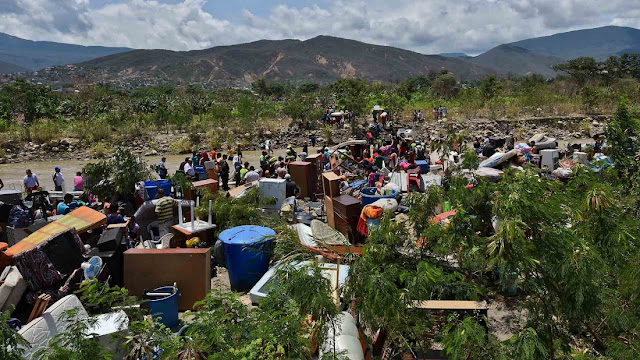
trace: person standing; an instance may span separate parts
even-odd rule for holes
[[[229,176],[230,172],[230,167],[229,167],[227,155],[224,155],[223,158],[221,165],[221,174],[223,186],[222,187],[226,192],[230,189],[228,185]]]
[[[62,174],[61,173],[61,168],[56,166],[54,170],[55,171],[53,175],[52,174],[52,178],[54,185],[55,191],[63,191],[64,178]]]
[[[238,187],[240,186],[241,180],[242,179],[241,176],[242,164],[240,163],[234,163],[234,174],[235,186]]]
[[[79,170],[77,173],[76,171],[76,175],[74,178],[74,186],[73,191],[83,191],[83,179],[82,174]]]
[[[160,236],[170,233],[171,229],[173,225],[173,215],[174,199],[169,196],[165,196],[164,189],[160,188],[158,190],[158,197],[159,199],[155,207],[155,211],[157,218]]]
[[[266,139],[265,144],[265,149],[268,154],[272,154],[273,152],[273,144],[271,140],[270,139]]]
[[[280,163],[279,167],[276,170],[276,174],[278,179],[284,179],[287,174],[287,171],[284,163]]]
[[[157,165],[157,169],[156,169],[158,174],[161,179],[165,179],[168,173],[168,171],[166,167],[166,157],[162,157],[160,162]]]
[[[39,181],[37,175],[32,173],[33,172],[29,169],[26,170],[26,175],[23,180],[23,185],[24,183],[25,190],[27,193],[31,193],[35,190],[37,190],[40,186]]]
[[[317,137],[315,133],[314,133],[310,135],[310,138],[311,142],[313,148],[314,146],[315,148],[316,144]]]
[[[260,176],[255,170],[254,166],[250,166],[249,170],[245,175],[243,178],[245,184],[248,183],[258,180],[260,177]]]
[[[292,197],[297,197],[300,192],[300,188],[295,182],[291,180],[291,175],[286,173],[285,177],[286,183],[286,196],[287,198]]]

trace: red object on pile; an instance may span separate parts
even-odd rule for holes
[[[362,210],[361,215],[358,222],[357,228],[358,232],[363,235],[368,236],[367,223],[367,219],[371,218],[373,219],[380,218],[383,214],[383,210],[381,207],[370,205],[366,205]]]

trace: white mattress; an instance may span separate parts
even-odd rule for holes
[[[72,294],[64,297],[55,303],[43,313],[42,317],[37,318],[22,328],[18,333],[30,343],[31,348],[27,349],[25,357],[30,360],[35,352],[42,348],[48,347],[49,340],[56,335],[65,331],[71,323],[62,316],[66,311],[79,307],[79,309],[76,315],[76,319],[88,318],[88,314],[77,297]]]
[[[0,311],[12,311],[19,302],[28,285],[15,265],[7,268],[8,275],[4,278],[4,282],[0,287]]]

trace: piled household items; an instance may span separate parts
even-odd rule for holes
[[[11,324],[31,344],[25,356],[30,359],[39,349],[46,348],[51,338],[66,331],[70,323],[89,316],[74,293],[80,289],[83,281],[90,280],[114,286],[122,286],[141,299],[151,299],[148,306],[153,314],[153,300],[147,289],[162,288],[175,283],[180,284],[180,300],[176,306],[176,321],[178,308],[183,310],[192,309],[195,302],[204,299],[211,286],[211,249],[200,245],[214,242],[212,219],[200,220],[194,216],[199,200],[175,200],[163,193],[170,194],[176,190],[171,183],[156,180],[147,182],[143,196],[145,200],[133,214],[133,205],[105,205],[95,202],[91,208],[68,192],[63,198],[64,205],[72,209],[64,215],[52,215],[56,208],[63,209],[62,202],[51,205],[49,194],[43,191],[28,194],[25,198],[18,192],[5,191],[2,195],[2,241],[0,245],[0,310],[11,312]],[[91,320],[93,334],[107,347],[117,346],[111,343],[111,334],[127,330],[127,317],[121,310]],[[212,179],[194,183],[186,197],[193,197],[198,188],[206,188],[211,192],[217,190],[217,184]],[[76,309],[75,320],[63,316],[66,310]],[[162,202],[166,204],[166,211],[159,211]],[[168,318],[165,313],[162,322]]]
[[[573,144],[564,149],[560,149],[556,139],[547,137],[544,133],[533,135],[527,143],[514,143],[514,139],[488,139],[483,146],[475,145],[481,161],[475,174],[496,181],[503,175],[502,170],[507,169],[521,170],[526,163],[539,168],[551,176],[560,179],[567,179],[571,177],[576,166],[587,166],[594,171],[599,171],[604,168],[612,166],[611,160],[600,151],[606,144],[598,140],[592,144]]]

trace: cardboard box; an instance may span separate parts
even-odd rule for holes
[[[181,294],[178,300],[178,307],[181,311],[193,309],[194,303],[204,299],[211,288],[211,249],[129,249],[124,254],[124,286],[133,295],[143,299],[145,289],[150,290],[164,286],[171,286],[175,282]]]

